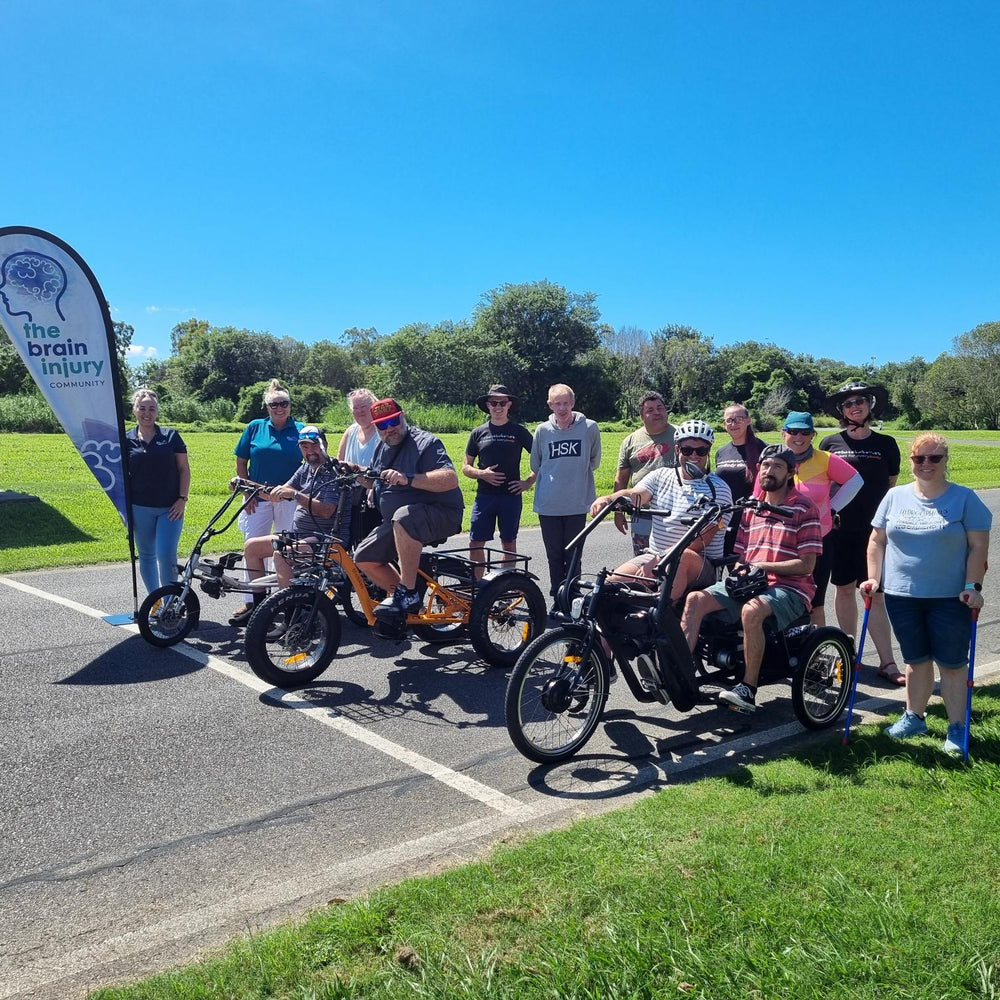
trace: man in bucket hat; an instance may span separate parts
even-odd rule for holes
[[[366,576],[390,595],[376,610],[377,617],[397,617],[418,611],[423,603],[415,588],[421,551],[426,543],[445,539],[461,530],[464,503],[455,468],[442,443],[436,436],[408,424],[402,408],[395,399],[387,398],[372,403],[371,415],[381,441],[371,466],[376,477],[375,489],[383,522],[360,543],[355,552],[355,563]],[[392,563],[398,560],[398,573]]]
[[[510,418],[518,397],[502,384],[495,384],[476,400],[478,407],[489,415],[489,419],[472,430],[465,451],[463,474],[477,482],[477,490],[471,517],[470,540],[470,556],[477,561],[482,561],[482,551],[486,543],[493,541],[495,529],[499,528],[501,546],[508,553],[517,553],[516,541],[522,509],[522,494],[535,483],[535,472],[522,481],[520,474],[522,452],[530,454],[533,437],[530,430]],[[483,568],[477,568],[477,576],[481,576]]]
[[[855,635],[857,627],[857,606],[855,593],[859,585],[868,578],[866,556],[873,518],[882,499],[890,488],[896,484],[901,464],[899,447],[893,437],[872,430],[871,421],[885,406],[888,394],[883,386],[852,381],[831,393],[824,404],[828,412],[840,420],[841,431],[824,437],[819,449],[841,457],[861,474],[864,483],[854,500],[840,512],[840,529],[830,535],[831,580],[835,588],[835,608],[838,624],[848,635]],[[893,660],[891,634],[882,592],[872,594],[868,628],[879,659],[877,674],[892,685],[905,686],[905,677]]]

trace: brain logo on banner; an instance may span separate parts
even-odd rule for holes
[[[76,252],[55,237],[37,230],[8,227],[0,231],[0,321],[50,406],[99,483],[126,522],[128,522],[122,449],[123,418],[118,381],[113,333],[105,299],[92,273]]]
[[[25,252],[10,255],[0,267],[0,295],[9,314],[13,317],[25,315],[30,322],[35,316],[27,309],[16,308],[21,303],[38,308],[54,309],[59,320],[66,321],[58,303],[66,289],[67,281],[65,272],[58,262],[44,255]]]

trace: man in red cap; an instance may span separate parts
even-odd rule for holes
[[[392,397],[372,403],[371,414],[381,442],[374,455],[372,470],[376,475],[375,488],[383,523],[361,542],[355,552],[355,563],[365,575],[390,595],[375,612],[380,617],[393,617],[419,611],[422,601],[415,588],[421,551],[426,543],[445,539],[461,530],[464,504],[456,470],[441,441],[434,435],[408,424],[401,406]],[[391,563],[398,560],[398,572]]]

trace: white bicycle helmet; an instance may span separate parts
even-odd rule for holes
[[[700,419],[690,419],[681,423],[676,430],[675,440],[679,442],[681,440],[691,438],[703,440],[710,444],[714,444],[714,432],[711,426],[706,422]]]

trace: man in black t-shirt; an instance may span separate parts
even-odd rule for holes
[[[866,554],[873,516],[888,489],[895,485],[900,469],[900,453],[895,438],[872,430],[870,424],[873,416],[887,401],[887,391],[881,386],[850,382],[835,392],[826,400],[827,411],[839,418],[842,430],[823,439],[820,448],[845,460],[861,474],[864,482],[856,497],[839,512],[839,527],[830,533],[831,581],[835,587],[835,608],[839,625],[847,634],[856,635],[857,620],[856,587],[868,577]],[[883,595],[873,594],[868,627],[879,658],[878,675],[898,686],[905,685],[905,677],[893,660],[890,629],[884,606]]]
[[[473,429],[468,440],[462,471],[464,475],[477,481],[477,492],[471,516],[470,555],[475,561],[482,562],[482,551],[486,543],[492,541],[498,527],[502,547],[507,553],[516,554],[516,541],[522,508],[522,494],[535,483],[535,472],[522,481],[520,474],[522,452],[530,454],[533,435],[524,426],[510,419],[512,408],[518,398],[504,384],[491,385],[487,393],[477,399],[477,406],[491,416],[489,420]],[[481,566],[476,576],[483,575]]]

